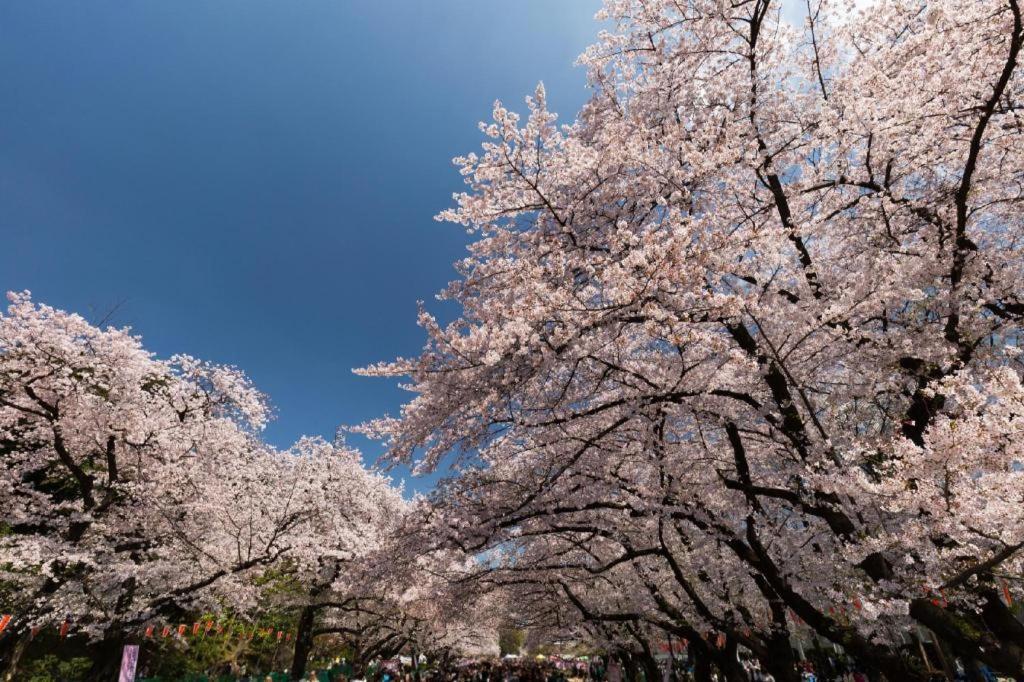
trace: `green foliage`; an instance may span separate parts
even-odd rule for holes
[[[144,641],[140,665],[146,669],[147,675],[167,679],[182,679],[208,672],[243,666],[250,672],[264,672],[281,668],[290,663],[293,642],[283,639],[279,641],[276,636],[277,631],[294,632],[296,625],[296,616],[292,609],[280,605],[289,603],[288,597],[302,592],[287,565],[264,573],[253,581],[261,588],[261,602],[256,623],[225,608],[218,613],[194,614],[182,620],[191,629],[192,623],[199,622],[204,632],[206,622],[212,621],[214,626],[207,635],[189,636],[183,641],[175,637],[162,638],[158,629],[154,638]],[[239,632],[253,632],[255,627],[257,634],[252,640],[239,638]],[[272,630],[269,635],[260,635],[268,629]],[[217,626],[223,627],[223,632],[217,633]]]
[[[519,654],[523,647],[526,637],[526,630],[509,627],[504,627],[499,630],[499,646],[501,655],[512,654]]]
[[[48,654],[30,661],[23,666],[22,673],[26,682],[77,682],[84,679],[90,668],[91,662],[89,658],[83,657],[74,657],[67,659],[63,659],[53,654]]]
[[[237,614],[224,606],[215,613],[186,613],[176,621],[166,623],[175,633],[179,624],[187,625],[186,637],[162,636],[163,623],[155,624],[151,638],[143,636],[144,626],[134,627],[124,635],[123,643],[138,643],[140,647],[138,675],[139,679],[180,680],[218,679],[229,670],[244,668],[250,674],[281,670],[290,665],[294,640],[277,639],[277,632],[295,633],[296,613],[290,605],[303,591],[289,565],[265,573],[254,580],[261,590],[261,599],[257,614]],[[75,682],[88,679],[92,662],[97,654],[96,643],[74,635],[60,639],[55,626],[43,629],[27,648],[21,662],[18,679],[33,682]],[[13,605],[21,592],[21,586],[11,581],[0,581],[0,602]],[[199,635],[191,635],[194,623],[200,623]],[[210,631],[205,630],[207,622],[213,622]],[[255,630],[256,634],[251,640],[246,637]],[[331,657],[323,658],[328,664]]]
[[[244,667],[248,673],[264,675],[271,670],[282,670],[290,663],[294,641],[277,640],[277,631],[295,632],[295,615],[287,609],[268,608],[263,610],[255,624],[226,612],[219,614],[190,614],[181,618],[177,623],[166,623],[175,632],[179,622],[187,625],[187,634],[183,639],[176,636],[161,637],[162,625],[155,627],[153,636],[146,637],[134,629],[124,638],[123,643],[138,643],[140,647],[138,678],[173,681],[206,679],[217,680],[222,675]],[[59,638],[55,627],[44,629],[29,645],[21,662],[18,679],[36,682],[75,682],[87,680],[93,660],[98,655],[107,655],[96,642],[90,642],[82,637]],[[192,637],[192,627],[195,622],[200,623],[200,633]],[[257,633],[251,641],[238,635],[252,633],[255,627]],[[120,656],[120,644],[114,644],[115,655]],[[205,624],[212,621],[213,627],[206,633]]]

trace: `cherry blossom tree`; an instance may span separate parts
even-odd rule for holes
[[[479,552],[516,540],[539,547],[540,565],[575,544],[583,566],[631,570],[643,621],[663,618],[666,626],[716,630],[769,658],[785,654],[794,619],[842,646],[865,667],[895,679],[922,679],[924,673],[900,649],[900,635],[917,622],[933,629],[954,654],[1024,676],[1024,630],[1001,599],[1000,587],[1020,598],[1019,584],[999,581],[1022,570],[1021,382],[1022,246],[1021,8],[1016,0],[888,1],[857,12],[837,2],[811,3],[802,29],[784,23],[773,0],[608,0],[600,16],[615,26],[582,56],[595,93],[572,125],[558,127],[538,87],[525,120],[497,103],[482,152],[456,159],[469,188],[441,217],[479,235],[443,296],[460,304],[462,315],[446,327],[421,311],[429,342],[420,357],[367,368],[365,374],[407,378],[417,395],[396,418],[377,419],[362,429],[389,442],[390,457],[432,470],[448,453],[457,453],[466,478],[437,495],[452,542]],[[636,615],[631,604],[592,616]]]
[[[34,627],[70,621],[77,632],[99,640],[94,657],[99,667],[116,661],[125,637],[150,621],[176,618],[190,611],[229,609],[243,616],[259,607],[263,588],[258,578],[270,569],[298,581],[309,598],[302,603],[296,657],[305,662],[310,624],[306,615],[323,592],[342,590],[346,564],[378,547],[403,507],[401,492],[386,479],[367,470],[354,450],[309,437],[287,451],[278,451],[258,439],[268,415],[267,403],[240,371],[180,356],[165,361],[154,358],[128,330],[95,328],[80,317],[33,303],[27,294],[14,294],[7,315],[0,317],[0,504],[5,511],[0,544],[0,581],[13,597],[17,621],[1,641],[6,667],[13,668]]]
[[[213,523],[196,515],[196,495],[209,495],[201,512],[223,514],[217,502],[231,503],[229,498],[215,496],[213,487],[237,476],[246,461],[255,462],[250,475],[259,477],[260,444],[253,438],[268,416],[265,401],[240,372],[182,356],[156,361],[127,330],[98,330],[79,317],[33,303],[27,294],[12,294],[8,314],[0,318],[0,439],[4,472],[0,489],[0,504],[5,510],[5,532],[2,538],[4,577],[22,586],[24,606],[18,626],[23,636],[29,626],[75,617],[75,625],[97,635],[112,624],[142,618],[158,608],[192,598],[221,577],[273,560],[276,550],[272,540],[263,546],[241,536],[245,530],[225,528],[220,515]],[[229,557],[202,556],[194,543],[212,532],[233,534],[248,547]]]
[[[498,594],[481,589],[472,578],[476,561],[457,552],[432,549],[419,522],[418,513],[424,506],[421,501],[403,503],[402,526],[383,536],[379,549],[349,564],[345,587],[321,595],[317,610],[319,615],[312,635],[338,635],[351,652],[355,673],[361,676],[374,660],[390,658],[403,651],[417,661],[422,655],[446,665],[455,656],[497,655],[497,626],[506,609]]]
[[[382,576],[374,572],[376,555],[384,551],[405,513],[407,505],[400,489],[391,485],[390,479],[364,469],[358,452],[340,442],[334,443],[308,438],[300,441],[281,461],[291,469],[288,477],[300,488],[296,501],[307,513],[299,525],[289,533],[289,547],[282,558],[288,575],[300,586],[301,597],[293,606],[299,610],[298,628],[291,671],[292,679],[302,679],[315,635],[345,631],[334,618],[330,627],[322,623],[331,619],[330,611],[367,615],[376,614],[380,600],[374,597],[383,590]]]
[[[445,662],[456,656],[467,657],[496,656],[500,653],[498,645],[498,626],[508,610],[504,592],[480,588],[483,586],[474,579],[478,564],[476,559],[461,553],[449,551],[433,552],[414,551],[407,578],[402,584],[408,585],[399,598],[403,611],[413,619],[414,626],[409,639],[410,652],[415,656],[423,654],[433,659]]]

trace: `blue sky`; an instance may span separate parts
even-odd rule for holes
[[[451,263],[464,255],[467,234],[431,219],[462,186],[450,157],[477,149],[482,138],[475,123],[488,117],[495,98],[522,110],[522,98],[544,80],[551,107],[569,122],[588,96],[583,71],[572,63],[596,34],[599,0],[137,0],[33,0],[0,5],[0,289],[31,289],[38,300],[99,320],[116,306],[115,324],[132,326],[160,356],[178,352],[240,366],[270,395],[278,416],[265,435],[282,447],[304,434],[332,435],[336,427],[395,411],[408,396],[388,381],[355,377],[351,368],[418,352],[424,339],[415,323],[416,301],[431,298],[454,274]],[[371,461],[381,450],[354,437]],[[788,15],[799,22],[796,0],[786,0]]]
[[[160,355],[182,352],[244,368],[271,398],[278,415],[266,438],[283,447],[302,434],[332,435],[336,427],[397,410],[406,395],[390,382],[353,376],[350,368],[419,351],[424,338],[415,324],[416,300],[430,299],[455,274],[450,264],[464,254],[465,232],[431,220],[462,184],[449,159],[479,147],[478,121],[488,117],[494,98],[516,106],[543,79],[553,108],[569,121],[587,96],[584,72],[572,63],[596,33],[597,0],[436,1],[356,0],[141,0],[137,2],[36,0],[0,5],[0,289],[30,289],[38,300],[97,319],[119,304],[113,322],[130,326]],[[371,460],[380,450],[359,440]]]

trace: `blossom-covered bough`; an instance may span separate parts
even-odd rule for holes
[[[371,375],[408,377],[417,396],[395,417],[364,424],[364,431],[388,441],[392,458],[432,469],[450,452],[461,453],[465,472],[434,495],[448,516],[437,524],[464,551],[504,550],[508,565],[493,570],[552,584],[591,622],[627,621],[699,634],[712,629],[777,666],[776,679],[792,679],[789,637],[796,621],[844,647],[863,666],[894,679],[922,679],[924,671],[903,652],[902,638],[916,623],[932,628],[950,654],[1024,676],[1024,629],[1005,603],[1021,595],[1024,501],[1022,372],[1024,147],[1021,74],[1022,12],[1018,0],[885,1],[857,11],[838,2],[811,3],[802,29],[786,24],[772,0],[608,0],[601,15],[615,26],[582,56],[595,93],[573,124],[558,128],[538,87],[525,122],[498,103],[482,152],[457,159],[469,188],[442,217],[479,235],[444,296],[461,304],[462,315],[447,327],[420,313],[429,340],[422,356],[362,370]],[[597,575],[627,592],[591,588]]]
[[[261,600],[261,575],[271,570],[300,584],[309,598],[292,605],[301,615],[294,659],[305,665],[312,623],[302,619],[322,592],[344,590],[341,569],[378,550],[403,507],[401,494],[388,480],[365,469],[356,451],[307,437],[286,452],[273,449],[258,438],[269,411],[264,398],[240,371],[181,356],[158,361],[127,330],[99,329],[78,316],[33,303],[27,294],[12,294],[10,309],[0,320],[0,505],[4,512],[0,537],[0,586],[4,612],[17,616],[0,641],[0,660],[9,675],[36,628],[66,623],[93,639],[94,674],[102,675],[119,660],[121,644],[148,623],[172,621],[197,610],[252,613]]]
[[[307,661],[316,635],[337,632],[351,635],[352,648],[357,654],[371,657],[385,646],[361,641],[369,627],[325,627],[324,622],[334,614],[356,614],[370,616],[373,625],[386,632],[385,642],[394,641],[389,635],[396,630],[404,614],[386,609],[387,584],[374,569],[376,555],[388,548],[390,539],[405,513],[407,504],[402,497],[401,490],[391,485],[390,479],[362,468],[360,453],[342,444],[307,438],[296,444],[292,453],[301,470],[295,477],[305,488],[300,502],[308,511],[308,516],[292,535],[292,543],[283,558],[287,575],[301,587],[300,596],[294,605],[300,613],[291,670],[292,679],[304,679]]]
[[[143,350],[137,338],[122,330],[99,330],[78,316],[34,304],[26,294],[12,295],[9,313],[0,319],[0,441],[3,454],[0,505],[3,509],[3,576],[18,603],[18,628],[24,638],[30,626],[73,618],[75,626],[96,635],[211,597],[214,589],[230,585],[232,576],[275,560],[282,550],[280,540],[303,512],[293,509],[265,510],[253,489],[263,492],[277,474],[271,457],[254,437],[268,415],[264,399],[240,372],[180,356],[161,362]],[[246,520],[262,514],[258,525]]]

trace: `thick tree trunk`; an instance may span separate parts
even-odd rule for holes
[[[638,672],[635,660],[631,653],[627,653],[621,654],[620,659],[622,663],[623,671],[623,676],[624,682],[638,682]]]
[[[988,589],[981,592],[985,600],[981,614],[983,620],[990,630],[1000,641],[1006,650],[1017,657],[1018,662],[1024,660],[1024,623],[1017,619],[1010,609],[1003,603],[1002,599],[994,589]]]
[[[621,663],[622,677],[622,682],[640,682],[638,669],[632,656],[622,656],[620,659]]]
[[[300,680],[304,678],[309,655],[313,645],[313,630],[315,610],[312,606],[307,606],[301,611],[297,628],[294,651],[290,675],[291,680]]]
[[[365,679],[367,671],[369,667],[370,661],[365,659],[362,654],[356,652],[353,656],[352,666],[353,670],[353,677],[360,679]]]
[[[644,654],[641,658],[640,661],[642,665],[646,682],[661,682],[661,670],[656,660],[653,656]]]
[[[796,659],[791,645],[788,631],[773,630],[772,635],[766,640],[767,652],[766,660],[761,660],[762,666],[774,677],[777,682],[800,682],[801,677],[796,668]]]
[[[711,662],[707,653],[703,651],[699,651],[691,645],[690,651],[689,655],[694,659],[694,678],[695,682],[712,682],[712,675]]]
[[[117,679],[122,657],[124,640],[122,634],[118,631],[111,631],[100,641],[89,647],[89,655],[92,660],[92,664],[86,676],[87,680],[97,682],[106,682]]]
[[[726,637],[726,647],[720,653],[718,660],[718,666],[723,678],[728,682],[747,682],[747,677],[744,670],[737,657],[737,643],[730,637]]]
[[[12,632],[6,637],[0,640],[0,680],[7,682],[14,680],[20,660],[26,650],[31,639],[31,632],[27,629],[21,632]]]
[[[1021,650],[1011,642],[1001,641],[988,631],[984,624],[972,622],[965,615],[937,606],[927,599],[916,599],[911,602],[910,615],[916,620],[930,629],[947,642],[959,656],[968,661],[981,661],[996,671],[1016,679],[1024,679],[1024,663],[1021,656]]]

